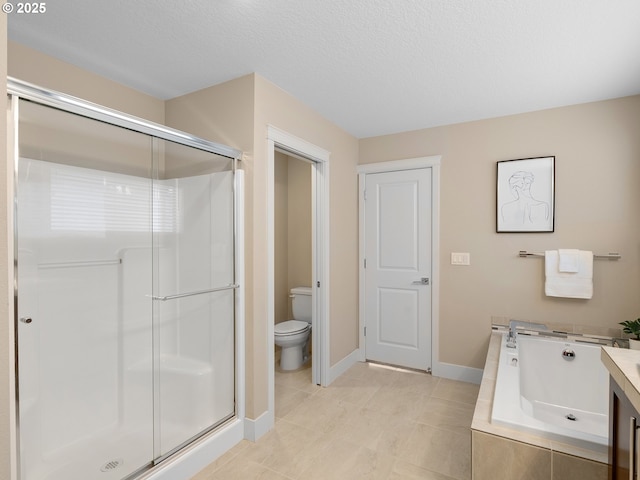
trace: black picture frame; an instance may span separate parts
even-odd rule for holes
[[[554,232],[555,228],[555,156],[547,156],[501,161],[497,161],[496,194],[496,233],[545,233]]]

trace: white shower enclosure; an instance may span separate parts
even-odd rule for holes
[[[234,172],[240,152],[178,132],[17,82],[10,86],[15,149],[15,317],[19,480],[112,480],[136,477],[235,416],[235,249]]]

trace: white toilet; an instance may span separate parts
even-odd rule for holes
[[[292,307],[293,315],[294,319],[275,324],[274,330],[275,334],[275,344],[282,347],[280,366],[281,370],[295,370],[299,368],[308,360],[309,354],[309,346],[312,318],[312,289],[309,287],[295,287],[291,289]]]

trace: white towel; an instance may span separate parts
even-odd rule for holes
[[[558,249],[558,271],[560,272],[575,273],[579,272],[580,255],[580,251],[576,249]]]
[[[560,271],[559,251],[554,250],[545,251],[545,273],[546,277],[545,286],[545,294],[548,296],[572,298],[591,299],[593,295],[593,253],[590,251],[579,251],[578,266],[577,272],[564,272]]]

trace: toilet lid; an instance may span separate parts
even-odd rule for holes
[[[310,326],[307,322],[298,320],[290,320],[276,324],[274,328],[275,334],[282,335],[287,335],[302,332]]]

